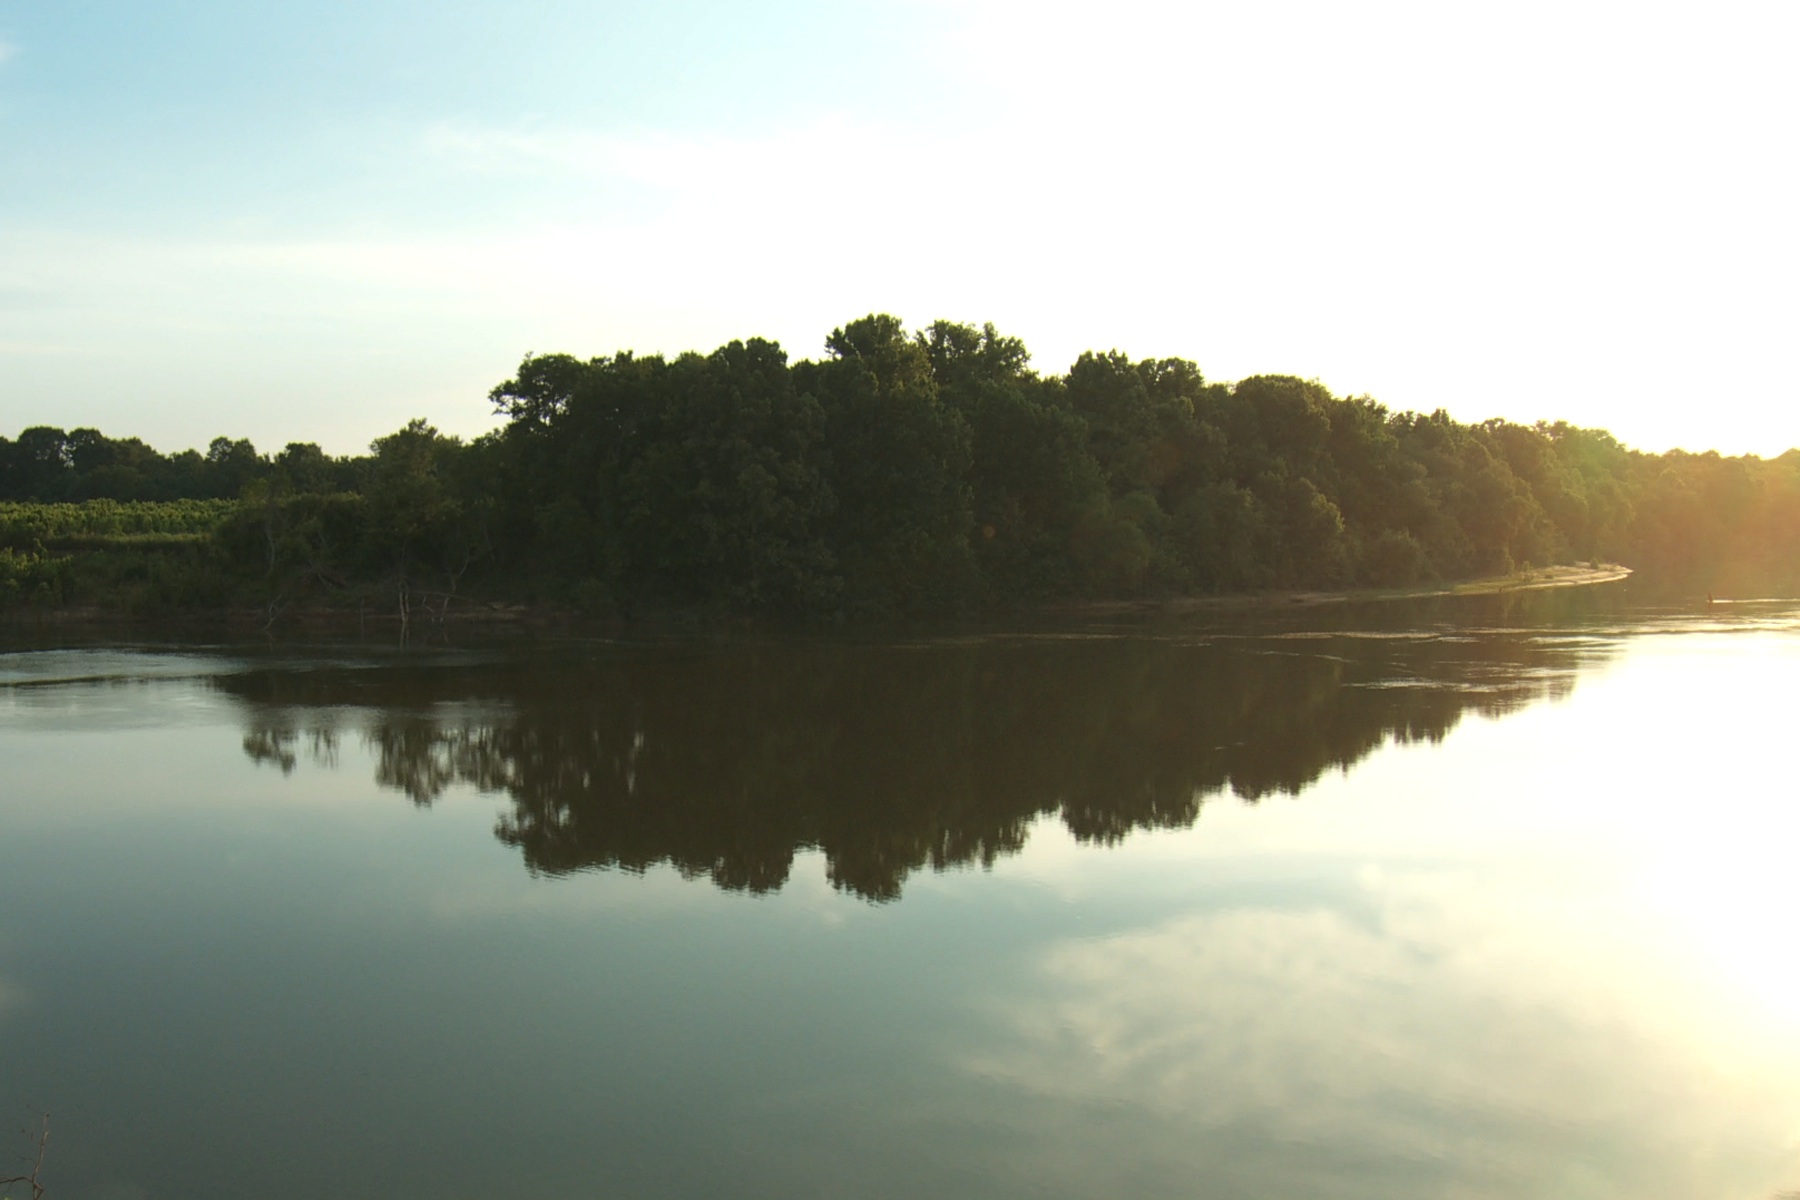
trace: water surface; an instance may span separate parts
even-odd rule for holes
[[[879,639],[583,640],[479,646],[60,647],[0,655],[0,1116],[52,1112],[52,1197],[914,1197],[1750,1197],[1800,1188],[1800,977],[1790,928],[1800,905],[1790,691],[1800,664],[1800,607],[1776,603],[1661,611],[1593,597]]]

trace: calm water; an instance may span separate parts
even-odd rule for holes
[[[0,1168],[27,1149],[10,1131],[49,1110],[51,1200],[369,1197],[1516,1197],[1763,1200],[1800,1187],[1800,810],[1794,760],[1800,605],[1649,610],[1610,592],[1529,600],[915,639],[520,644],[469,648],[108,646],[0,652]]]

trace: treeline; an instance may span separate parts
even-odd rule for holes
[[[370,455],[338,459],[298,442],[271,456],[230,438],[174,456],[88,430],[31,429],[0,445],[0,498],[34,502],[238,498],[209,540],[213,591],[282,602],[378,589],[487,594],[623,612],[682,605],[810,615],[931,613],[1041,601],[1343,586],[1385,587],[1498,574],[1555,563],[1606,559],[1700,590],[1790,589],[1800,583],[1800,451],[1772,460],[1631,452],[1604,431],[1392,412],[1368,397],[1337,398],[1317,383],[1279,375],[1210,384],[1191,361],[1086,353],[1062,376],[1034,373],[1024,344],[993,329],[941,322],[910,335],[894,317],[874,315],[832,332],[823,359],[791,362],[777,344],[755,339],[681,357],[533,355],[490,394],[504,427],[465,445],[418,420],[373,444]]]
[[[305,490],[356,491],[364,484],[366,459],[329,457],[315,444],[292,443],[275,455],[260,454],[248,439],[215,438],[204,454],[191,449],[165,456],[137,438],[113,439],[89,427],[70,430],[41,426],[26,429],[13,441],[0,436],[0,501],[79,502],[99,499],[129,502],[219,499],[236,499],[250,483],[279,474]]]

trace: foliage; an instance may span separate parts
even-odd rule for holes
[[[1800,588],[1800,450],[1774,460],[1631,452],[1606,433],[1562,424],[1459,423],[1444,413],[1392,413],[1370,397],[1337,398],[1316,382],[1276,374],[1211,384],[1192,361],[1086,352],[1062,375],[1038,375],[1022,342],[995,329],[940,321],[911,336],[896,318],[875,313],[832,331],[821,359],[792,362],[779,345],[756,338],[670,359],[625,352],[585,361],[565,354],[530,356],[489,395],[503,427],[468,444],[416,420],[371,445],[369,455],[335,458],[304,442],[266,456],[240,438],[165,457],[136,440],[37,426],[0,441],[0,537],[7,602],[174,608],[243,602],[276,612],[298,600],[446,606],[466,588],[512,600],[555,600],[593,613],[682,608],[806,617],[939,613],[1071,597],[1105,598],[1357,585],[1387,587],[1511,572],[1521,563],[1617,560],[1674,586],[1721,592]]]
[[[10,548],[0,547],[0,609],[10,609],[26,603],[45,606],[61,602],[65,593],[70,560],[36,552],[21,553]]]
[[[160,502],[96,500],[78,503],[0,502],[0,545],[20,547],[40,542],[47,545],[152,542],[158,539],[193,539],[206,537],[237,510],[237,501],[188,499]]]

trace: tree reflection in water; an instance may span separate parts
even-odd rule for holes
[[[663,863],[726,888],[761,893],[781,888],[800,849],[821,850],[834,886],[876,902],[896,898],[913,871],[995,860],[1020,849],[1034,821],[1056,813],[1079,840],[1110,844],[1134,830],[1191,826],[1206,801],[1228,791],[1247,801],[1298,792],[1331,768],[1347,768],[1387,742],[1439,741],[1468,711],[1494,716],[1567,691],[1597,645],[1512,632],[1449,637],[1437,634],[1220,636],[1182,641],[1142,637],[1022,637],[882,646],[766,643],[609,655],[353,667],[255,670],[219,680],[246,710],[245,753],[292,772],[302,756],[334,767],[344,732],[360,733],[374,756],[377,782],[428,806],[454,784],[508,796],[495,835],[520,850],[532,873],[552,876],[602,867],[638,871]]]

